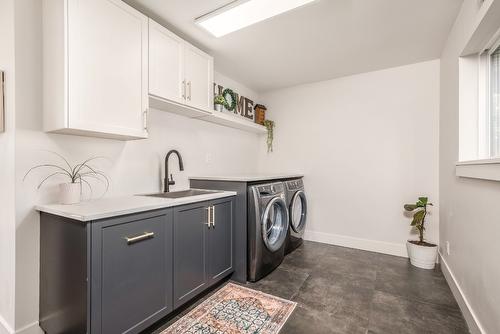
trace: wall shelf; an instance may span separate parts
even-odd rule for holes
[[[170,112],[190,118],[198,118],[205,117],[211,115],[211,112],[207,110],[203,110],[175,102],[164,99],[153,95],[149,95],[149,104],[150,108],[153,108],[158,110]]]
[[[264,134],[268,132],[264,126],[246,120],[242,117],[223,112],[204,110],[199,109],[164,99],[158,97],[150,94],[149,99],[149,103],[150,107],[158,110],[170,112],[190,118],[194,118],[228,127],[258,134]]]
[[[208,116],[203,117],[202,120],[221,125],[238,129],[245,131],[260,134],[264,134],[268,132],[264,126],[246,120],[242,117],[222,112],[214,111]]]

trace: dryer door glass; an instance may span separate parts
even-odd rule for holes
[[[307,215],[307,202],[305,194],[303,191],[299,191],[294,194],[291,204],[290,209],[290,220],[292,229],[297,233],[302,232],[305,228],[306,219]]]
[[[288,227],[288,213],[285,201],[280,197],[275,197],[270,201],[265,210],[262,219],[262,234],[263,240],[267,248],[271,251],[276,251],[282,247],[285,241]]]

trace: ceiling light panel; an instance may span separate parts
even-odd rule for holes
[[[317,0],[247,0],[245,1],[236,1],[228,5],[195,20],[196,23],[208,31],[216,37],[220,37],[246,27],[307,4]]]

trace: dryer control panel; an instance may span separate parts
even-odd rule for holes
[[[288,181],[286,182],[287,190],[292,191],[303,189],[303,180],[301,179],[296,179],[298,180],[294,180]]]

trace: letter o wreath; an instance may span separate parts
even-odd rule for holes
[[[222,95],[225,99],[226,101],[224,105],[227,110],[230,111],[234,111],[236,107],[237,103],[237,99],[236,95],[231,89],[227,88],[223,91]],[[228,100],[227,96],[229,95],[231,99],[231,103],[230,104],[227,102]]]

